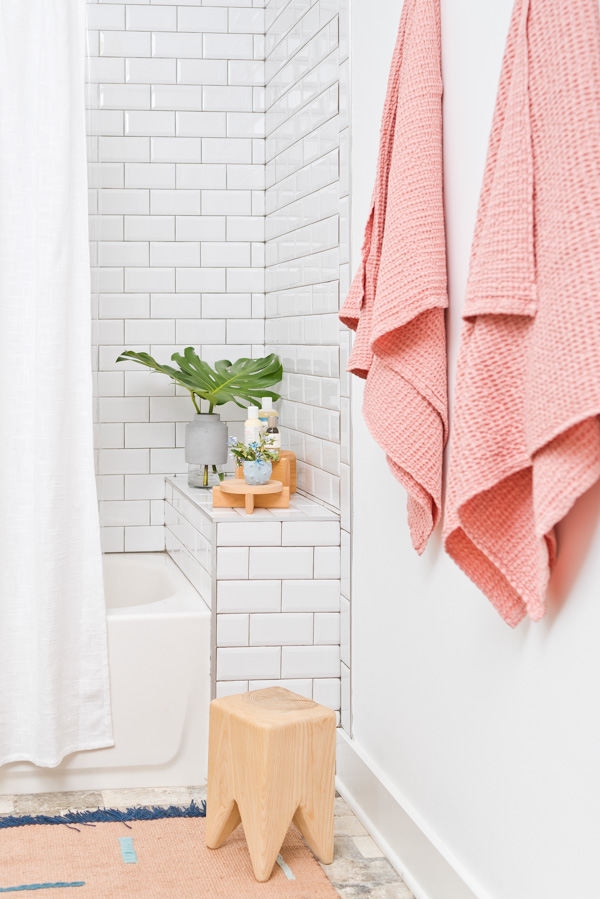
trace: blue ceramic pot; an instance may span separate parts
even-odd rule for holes
[[[243,469],[245,481],[248,485],[255,486],[264,485],[268,483],[271,477],[272,471],[272,463],[269,461],[249,461],[247,460],[243,462]]]

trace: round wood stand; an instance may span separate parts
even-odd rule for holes
[[[253,514],[255,503],[255,497],[259,496],[261,497],[274,494],[281,494],[283,490],[283,482],[271,479],[267,484],[257,486],[249,485],[243,480],[235,478],[222,481],[218,489],[223,493],[238,496],[243,496],[245,509],[248,514]]]

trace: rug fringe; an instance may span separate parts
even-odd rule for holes
[[[137,808],[129,808],[125,811],[114,809],[103,809],[80,811],[70,811],[63,815],[55,816],[40,815],[12,816],[0,816],[0,829],[4,828],[38,824],[43,825],[74,825],[79,824],[84,825],[105,822],[124,822],[142,820],[154,820],[168,818],[197,818],[206,816],[206,804],[203,799],[199,805],[194,800],[186,807],[171,806],[167,807],[145,806]]]

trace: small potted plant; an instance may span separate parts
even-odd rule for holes
[[[230,436],[229,445],[230,451],[236,460],[236,464],[243,467],[244,479],[247,484],[253,486],[265,485],[269,482],[272,472],[272,463],[279,460],[279,451],[272,446],[273,438],[262,434],[259,440],[246,444]]]
[[[270,397],[276,401],[280,395],[267,389],[282,380],[282,366],[279,357],[275,353],[259,359],[241,358],[234,363],[227,360],[216,361],[214,368],[200,359],[192,347],[186,347],[183,354],[174,353],[170,359],[178,366],[162,365],[147,353],[126,350],[118,357],[117,362],[132,360],[153,370],[166,375],[176,383],[189,391],[196,414],[186,428],[185,445],[185,458],[189,465],[188,482],[191,486],[207,488],[220,481],[224,477],[217,467],[227,461],[227,426],[213,410],[217,407],[231,401],[241,408],[260,401],[262,397]],[[198,400],[205,400],[209,405],[208,412],[202,413]]]

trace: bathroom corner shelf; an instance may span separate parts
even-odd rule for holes
[[[255,502],[255,512],[251,517],[246,514],[243,501],[238,507],[220,507],[213,505],[212,490],[188,486],[186,475],[166,476],[167,490],[167,497],[171,497],[174,490],[173,500],[177,506],[182,501],[188,500],[209,523],[230,522],[247,522],[249,525],[258,518],[267,521],[340,521],[339,513],[301,493],[290,493],[289,508],[259,507]]]
[[[266,485],[250,485],[238,478],[223,480],[220,485],[212,488],[213,506],[217,508],[235,508],[244,507],[247,514],[253,514],[255,506],[263,508],[289,508],[290,491],[288,486],[284,486],[282,482],[277,480],[270,480]]]

